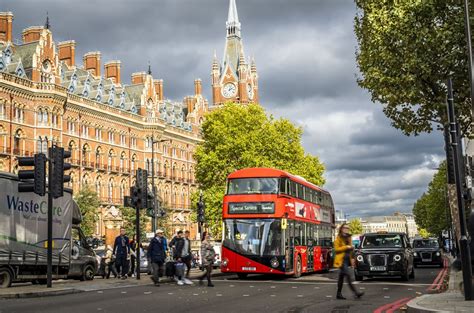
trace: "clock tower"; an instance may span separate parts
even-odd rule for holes
[[[226,40],[223,58],[221,63],[218,62],[216,52],[214,55],[211,74],[213,105],[221,105],[227,102],[233,102],[241,104],[258,103],[258,76],[254,59],[246,59],[244,52],[241,34],[241,24],[239,21],[235,0],[230,0],[229,7],[228,18],[226,24]]]

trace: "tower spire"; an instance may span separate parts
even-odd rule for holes
[[[47,16],[46,17],[45,27],[46,29],[50,29],[50,25],[48,11],[46,13]]]
[[[229,3],[228,19],[226,23],[227,29],[227,37],[230,37],[235,36],[240,38],[241,36],[241,24],[239,21],[237,9],[235,0],[230,0]]]

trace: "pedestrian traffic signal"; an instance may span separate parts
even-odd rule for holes
[[[146,213],[146,215],[150,217],[154,217],[155,215],[155,210],[151,207],[149,208],[147,208]]]
[[[18,157],[18,166],[31,166],[35,167],[31,170],[19,170],[18,175],[20,182],[18,185],[18,192],[33,192],[43,197],[46,193],[46,156],[41,153],[33,155],[35,157]]]
[[[71,151],[66,151],[61,147],[54,146],[48,150],[50,150],[50,156],[52,159],[53,165],[53,169],[51,186],[51,190],[53,198],[58,198],[63,196],[64,188],[64,183],[70,182],[71,178],[69,175],[65,175],[64,172],[71,169],[71,164],[65,162],[63,160],[71,157]]]

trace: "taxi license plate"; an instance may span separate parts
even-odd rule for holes
[[[371,266],[370,269],[372,271],[385,271],[386,269],[386,267],[384,266]]]
[[[245,271],[256,271],[256,267],[242,267],[242,270]]]

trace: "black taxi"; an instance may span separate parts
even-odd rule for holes
[[[360,241],[360,245],[355,249],[355,277],[357,281],[362,281],[364,277],[383,276],[401,276],[403,280],[408,280],[415,277],[414,268],[414,261],[413,252],[406,233],[379,232],[377,233],[370,233],[364,234]]]
[[[415,238],[413,242],[414,256],[414,263],[415,267],[419,265],[436,265],[443,268],[444,262],[443,257],[443,253],[436,238],[429,238],[425,239],[421,238]]]

